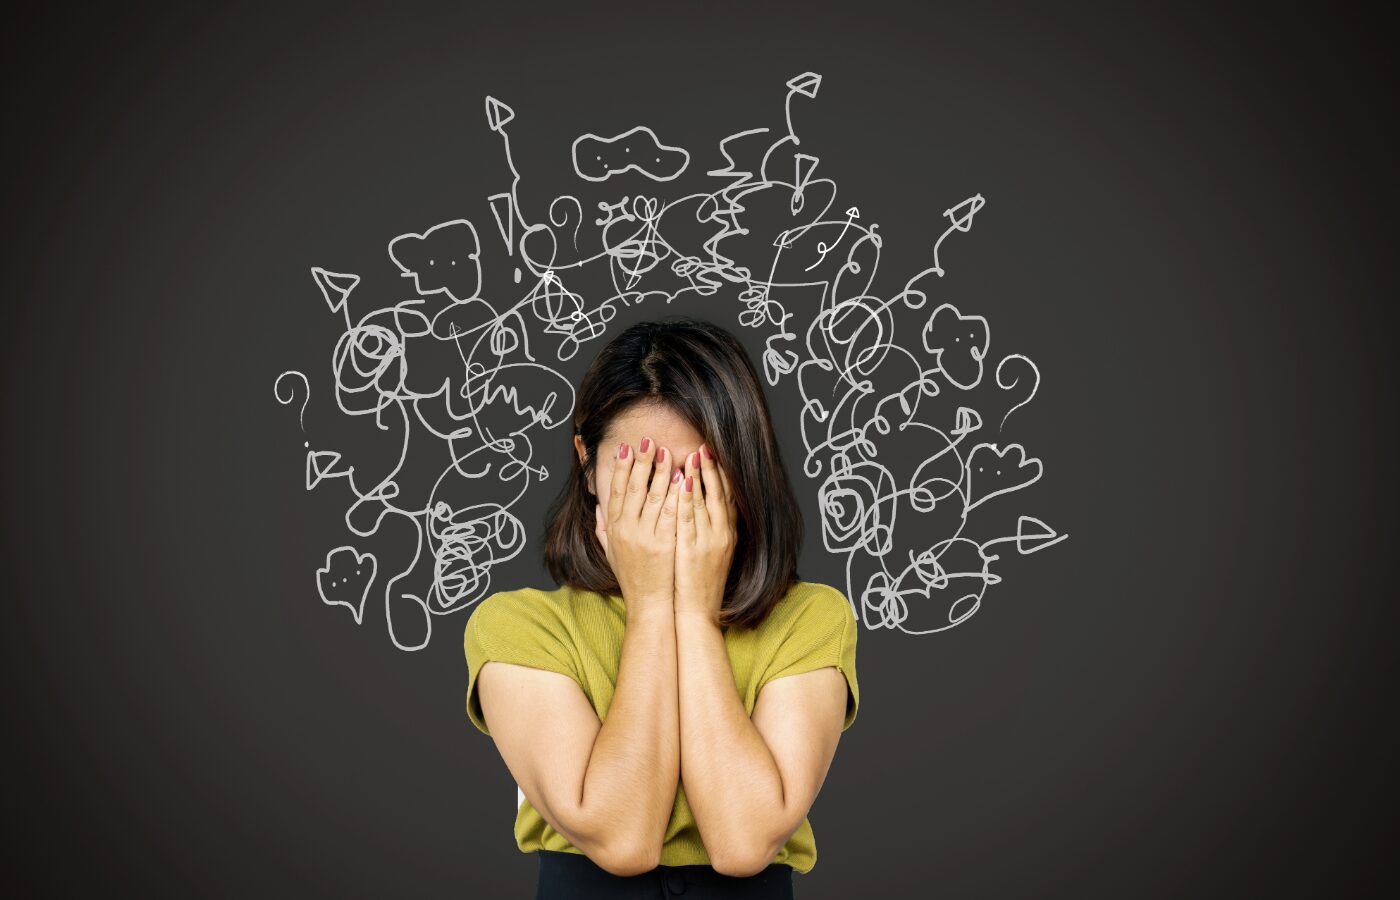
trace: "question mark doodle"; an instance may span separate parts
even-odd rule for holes
[[[304,413],[309,400],[309,383],[305,375],[297,371],[290,370],[280,374],[274,385],[274,393],[279,403],[287,405],[294,401],[295,397],[294,387],[287,397],[283,398],[280,387],[282,380],[288,376],[294,376],[301,379],[305,392],[300,414],[300,429],[305,432],[304,421]]]

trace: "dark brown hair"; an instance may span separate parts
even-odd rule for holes
[[[620,588],[595,533],[595,501],[588,487],[600,444],[614,418],[637,403],[664,403],[703,437],[728,475],[738,508],[737,541],[719,617],[720,625],[751,627],[759,625],[798,579],[797,558],[804,534],[800,509],[784,468],[759,377],[741,343],[717,324],[683,316],[668,316],[659,321],[639,322],[618,335],[600,352],[582,379],[575,402],[573,425],[586,450],[586,465],[571,451],[571,475],[550,508],[543,542],[545,565],[555,582],[605,594],[620,595]]]

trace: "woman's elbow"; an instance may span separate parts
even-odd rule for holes
[[[727,876],[745,878],[762,872],[771,863],[772,857],[763,858],[751,856],[747,859],[731,855],[712,859],[711,865],[717,873]]]
[[[707,850],[712,868],[718,873],[733,877],[747,877],[760,873],[772,863],[780,848],[757,840],[748,842],[741,848],[735,848],[715,852]]]
[[[650,871],[659,865],[662,848],[660,842],[650,841],[617,841],[605,845],[589,854],[596,864],[611,874],[623,877],[628,877]]]

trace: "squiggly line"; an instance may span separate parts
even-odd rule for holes
[[[490,593],[494,568],[520,554],[528,534],[515,510],[532,485],[551,474],[535,457],[535,435],[570,421],[575,396],[565,365],[606,333],[619,308],[708,297],[710,314],[732,301],[736,323],[762,335],[762,372],[770,388],[791,398],[770,405],[793,411],[806,483],[816,494],[824,549],[844,559],[845,588],[867,625],[923,634],[954,628],[980,609],[1002,547],[1032,554],[1067,538],[1036,517],[1018,515],[1012,535],[990,523],[1044,473],[1024,444],[980,441],[983,408],[1019,400],[1001,415],[999,428],[1039,390],[1039,369],[1022,353],[1005,354],[995,366],[995,391],[982,384],[993,341],[988,319],[948,302],[928,304],[948,237],[968,233],[987,202],[980,193],[947,207],[930,265],[884,295],[877,284],[883,237],[852,205],[836,216],[836,181],[814,176],[821,159],[801,138],[793,122],[820,91],[821,77],[810,71],[787,81],[779,124],[738,130],[717,142],[724,166],[701,173],[689,171],[689,150],[666,145],[645,125],[610,138],[581,134],[572,145],[580,192],[536,202],[513,158],[509,130],[515,111],[495,97],[486,98],[486,126],[500,137],[510,185],[485,199],[504,244],[483,243],[466,215],[391,238],[388,259],[417,292],[410,300],[378,303],[364,296],[359,275],[313,266],[312,278],[330,312],[345,322],[330,356],[335,402],[343,415],[373,422],[363,440],[381,445],[378,466],[344,464],[356,448],[305,448],[307,490],[343,485],[351,492],[344,524],[363,544],[335,546],[315,574],[324,603],[347,606],[361,624],[370,592],[379,592],[391,642],[408,651],[428,645],[434,617],[460,611]],[[414,549],[381,577],[378,558],[364,547],[402,525],[412,529]],[[296,377],[310,394],[305,375],[288,370],[274,384],[279,404],[294,402]],[[437,463],[409,462],[409,453],[442,448]],[[1011,372],[1013,363],[1030,368],[1029,390]],[[431,484],[411,484],[431,464]],[[502,269],[516,288],[500,288]]]

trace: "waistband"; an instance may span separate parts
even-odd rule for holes
[[[686,900],[701,900],[708,897],[743,898],[747,900],[793,900],[793,870],[788,864],[774,863],[754,875],[741,877],[722,874],[709,865],[658,866],[647,872],[631,876],[619,876],[604,870],[584,854],[561,851],[537,850],[540,874],[535,900],[587,900],[591,898],[648,898],[684,896]]]

